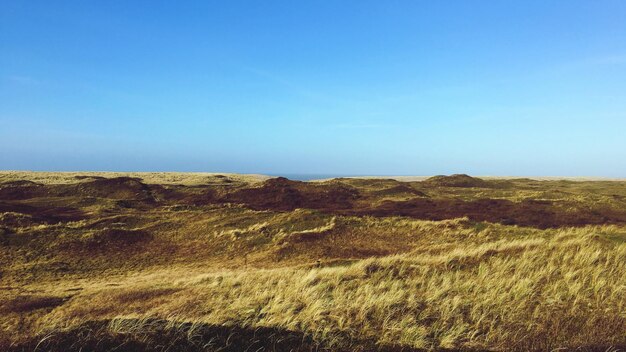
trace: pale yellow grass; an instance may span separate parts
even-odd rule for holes
[[[175,322],[190,322],[250,327],[274,327],[305,332],[328,346],[345,347],[356,341],[368,341],[379,345],[398,344],[420,348],[471,348],[509,350],[550,350],[563,347],[624,345],[626,338],[626,230],[618,226],[554,230],[549,235],[498,240],[477,244],[465,244],[461,241],[444,251],[415,251],[387,257],[365,259],[346,266],[315,268],[295,268],[215,271],[204,274],[179,272],[170,274],[167,279],[155,277],[153,281],[127,284],[122,287],[93,289],[77,296],[39,320],[38,327],[41,333],[74,327],[87,320],[115,319],[111,325],[112,330],[142,329],[140,324],[150,318],[160,318]]]
[[[218,180],[222,176],[234,181],[249,183],[254,183],[263,181],[271,178],[270,176],[255,174],[215,173],[203,172],[95,172],[89,171],[71,172],[15,171],[0,171],[0,182],[18,181],[27,180],[44,184],[68,184],[77,182],[76,176],[91,176],[111,178],[118,177],[130,177],[142,179],[142,182],[150,184],[168,184],[195,185],[210,184]]]

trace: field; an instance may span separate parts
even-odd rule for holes
[[[300,182],[258,175],[149,173],[45,173],[0,171],[0,351],[312,351],[533,350],[626,351],[626,181],[553,180],[476,178],[465,175],[438,176],[418,181],[353,178]]]

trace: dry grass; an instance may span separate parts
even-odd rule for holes
[[[562,230],[550,238],[533,238],[521,240],[501,240],[468,247],[461,244],[444,254],[406,254],[361,260],[346,266],[322,268],[289,268],[221,271],[208,274],[185,275],[174,282],[154,282],[126,287],[102,289],[79,295],[41,319],[40,332],[74,328],[86,320],[144,321],[153,317],[175,322],[248,327],[273,327],[310,334],[316,341],[335,348],[355,347],[366,342],[369,346],[398,344],[416,348],[462,348],[520,350],[549,350],[566,347],[624,345],[626,341],[626,246],[607,238],[625,230],[613,227]]]
[[[88,171],[66,172],[55,172],[11,171],[0,171],[0,182],[5,182],[27,180],[44,184],[68,184],[93,177],[104,177],[108,178],[119,177],[128,177],[139,178],[144,182],[150,184],[167,184],[198,185],[218,183],[224,179],[229,179],[233,181],[252,183],[258,182],[269,179],[269,176],[257,174],[210,173],[204,172],[94,172]]]
[[[105,198],[90,206],[91,217],[81,220],[49,224],[31,223],[20,214],[0,214],[7,225],[11,220],[12,232],[0,233],[0,347],[31,351],[34,346],[51,350],[86,349],[103,350],[117,346],[122,350],[244,350],[253,346],[267,350],[446,350],[520,350],[548,351],[560,348],[603,351],[626,346],[626,225],[606,225],[541,229],[475,221],[465,218],[429,221],[400,217],[343,216],[310,209],[287,211],[257,211],[235,204],[168,206],[147,209],[116,208]],[[571,193],[559,196],[592,207],[610,194],[624,194],[621,184],[557,184]],[[490,190],[490,195],[543,197],[565,191],[527,187]],[[427,192],[471,197],[485,189],[431,189]],[[358,187],[380,188],[380,184],[365,185],[360,179]],[[620,203],[604,203],[608,208]]]

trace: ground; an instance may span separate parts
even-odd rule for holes
[[[571,349],[604,351],[626,347],[626,181],[554,180],[477,178],[464,175],[440,176],[415,180],[344,178],[314,182],[300,182],[258,175],[154,173],[60,173],[0,172],[0,350],[22,351],[118,350],[207,351],[301,351],[538,350]]]

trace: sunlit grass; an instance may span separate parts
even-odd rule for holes
[[[417,349],[544,350],[585,348],[605,350],[626,344],[626,228],[623,224],[539,229],[472,220],[466,217],[435,221],[402,217],[349,216],[307,208],[290,211],[252,210],[240,204],[170,205],[147,210],[118,207],[112,199],[100,199],[85,207],[93,216],[82,220],[56,223],[36,223],[25,213],[0,212],[0,221],[12,231],[0,232],[0,345],[41,340],[51,341],[64,332],[74,335],[78,344],[94,337],[105,340],[112,336],[123,341],[154,341],[166,331],[200,349],[210,327],[249,329],[269,328],[278,336],[286,332],[301,333],[327,350],[368,350],[398,346]],[[533,190],[529,182],[506,189],[426,189],[418,183],[412,185],[433,197],[498,198],[520,201],[524,199],[562,199],[566,208],[586,207],[609,210],[619,208],[624,188],[618,184],[554,183],[544,189]],[[371,181],[356,180],[364,193],[386,187]],[[54,205],[82,201],[71,197],[42,200]]]

